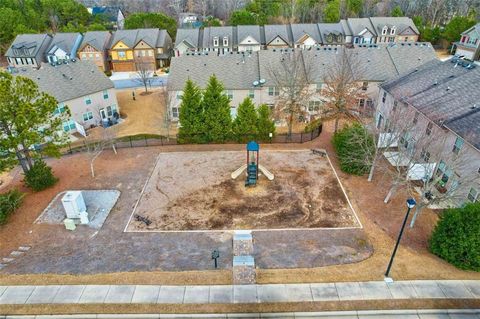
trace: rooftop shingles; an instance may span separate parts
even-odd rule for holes
[[[13,47],[24,48],[22,47],[29,48],[34,48],[30,55],[24,57],[35,57],[45,40],[46,41],[51,41],[51,36],[47,34],[19,34],[15,39],[12,44],[6,52],[5,56],[16,56],[13,51]]]

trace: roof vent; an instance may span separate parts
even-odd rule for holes
[[[452,89],[448,86],[446,89],[446,91],[448,91]]]
[[[475,104],[474,103],[471,107],[472,110],[476,109],[479,107]]]
[[[433,85],[438,85],[438,81],[436,79]]]

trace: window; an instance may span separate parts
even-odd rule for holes
[[[179,111],[178,107],[172,107],[172,117],[177,118],[179,117]]]
[[[427,163],[428,163],[430,159],[430,153],[424,148],[423,147],[420,155],[420,157]]]
[[[387,26],[384,26],[382,30],[382,35],[386,35],[388,30]]]
[[[177,100],[182,100],[183,94],[183,92],[177,92],[176,97]]]
[[[126,58],[126,54],[125,51],[118,51],[118,55],[119,59],[124,59]]]
[[[456,154],[458,154],[460,151],[464,143],[464,140],[462,138],[458,137],[457,137],[454,144],[453,149],[452,151]]]
[[[360,108],[363,108],[365,105],[365,99],[361,98],[363,99],[358,99],[358,104]]]
[[[93,113],[91,112],[87,112],[83,114],[83,119],[85,122],[89,120],[93,119]]]
[[[395,35],[396,28],[394,27],[393,26],[390,30],[390,35]]]
[[[86,53],[82,53],[81,55],[82,59],[85,59],[86,57]]]
[[[228,37],[224,37],[223,40],[223,46],[228,46]]]
[[[368,88],[368,82],[366,81],[365,80],[362,84],[362,90],[366,91]]]
[[[319,111],[321,105],[321,101],[309,101],[308,107],[308,111],[311,112],[315,111]]]
[[[95,56],[98,60],[100,58],[100,54],[98,53],[96,53]]]
[[[279,92],[277,88],[275,87],[268,87],[268,95],[271,96],[279,96]]]
[[[397,108],[398,104],[398,102],[396,101],[394,101],[392,109],[393,112],[395,112]]]
[[[415,112],[413,120],[413,124],[417,124],[418,120],[419,114],[418,112]]]
[[[91,105],[92,103],[91,99],[92,98],[89,97],[85,98],[85,104],[87,105]]]
[[[426,135],[430,136],[429,135],[431,134],[433,126],[432,122],[430,122],[427,124],[426,131]]]
[[[228,96],[227,97],[231,100],[233,99],[233,91],[231,90],[227,90],[223,93],[226,93],[224,94]]]
[[[76,128],[75,123],[73,120],[71,120],[61,123],[63,124],[63,128],[65,132],[69,132],[70,130],[74,130]]]
[[[442,185],[443,186],[447,183],[453,172],[447,167],[446,163],[442,160],[439,164],[438,166],[436,175],[442,179],[440,181]]]
[[[219,45],[219,41],[218,37],[214,37],[213,40],[213,46],[218,47]]]
[[[385,92],[383,93],[382,102],[385,103],[387,95],[387,93]],[[395,106],[395,103],[394,104]]]
[[[153,56],[153,51],[152,50],[148,50],[147,52],[149,57],[150,55],[150,57]]]
[[[111,105],[113,106],[107,106],[107,114],[108,116],[112,116],[116,111],[117,113],[116,105]]]
[[[383,115],[380,113],[378,113],[377,122],[377,129],[381,129],[380,128],[382,124],[383,119]]]
[[[249,90],[248,97],[252,99],[255,97],[255,91],[253,90]]]
[[[104,99],[108,99],[109,97],[108,92],[109,91],[105,90],[103,92],[103,97]]]
[[[57,107],[54,112],[54,115],[60,114],[64,112],[65,112],[66,108],[67,107],[63,104],[65,103],[60,103]]]
[[[90,53],[89,56],[90,59],[93,59],[93,55],[94,57],[93,53]]]
[[[471,188],[467,196],[467,199],[472,202],[473,202],[477,201],[479,193],[476,189],[472,188]]]

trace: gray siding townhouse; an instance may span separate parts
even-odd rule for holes
[[[10,67],[19,67],[27,65],[33,67],[40,67],[41,63],[46,61],[45,57],[45,53],[53,38],[48,34],[22,34],[17,36],[5,54]]]
[[[234,31],[234,27],[230,26],[224,26],[222,27],[208,27],[203,29],[203,40],[202,45],[203,51],[212,51],[216,52],[221,55],[226,54],[233,51],[233,49],[236,44],[236,34]]]
[[[350,54],[355,77],[368,98],[358,101],[360,110],[363,108],[373,110],[374,101],[378,96],[379,85],[386,80],[399,75],[400,71],[405,72],[415,68],[428,61],[436,59],[434,51],[430,44],[418,43],[412,46],[369,45],[350,49],[343,46],[332,46],[316,47],[309,50],[278,49],[262,50],[250,53],[238,52],[222,56],[212,55],[186,55],[173,58],[170,71],[168,89],[170,101],[170,115],[172,120],[177,121],[185,82],[190,79],[197,83],[201,88],[205,88],[210,76],[214,74],[224,83],[226,92],[231,101],[231,113],[235,117],[237,107],[244,98],[250,97],[256,105],[267,104],[273,107],[278,99],[279,91],[270,77],[271,69],[282,63],[284,54],[298,54],[305,68],[313,77],[310,89],[320,94],[327,72],[344,49]],[[313,94],[311,100],[305,107],[307,119],[319,114],[321,110],[322,96]]]
[[[293,47],[293,36],[291,30],[288,25],[264,25],[265,39],[265,46],[267,49],[272,48],[286,48]]]
[[[369,18],[353,18],[347,20],[347,24],[352,34],[352,40],[353,44],[371,44],[376,42],[376,38],[377,34],[376,35],[375,29],[371,22]]]
[[[459,41],[454,43],[452,50],[456,48],[455,55],[463,56],[467,59],[475,61],[480,61],[480,23],[477,23],[476,25],[467,30],[461,33],[461,37]]]
[[[46,52],[47,62],[52,63],[63,62],[63,61],[72,59],[77,57],[77,53],[83,38],[82,33],[58,33],[54,35],[52,40]]]
[[[96,65],[89,61],[72,61],[54,66],[44,63],[40,69],[20,68],[14,73],[15,75],[27,77],[36,82],[40,90],[45,92],[56,98],[59,104],[55,114],[64,113],[67,106],[71,113],[71,118],[63,123],[63,131],[70,133],[74,133],[82,129],[87,129],[94,126],[98,126],[104,121],[112,120],[120,114],[113,83]]]
[[[175,56],[179,56],[188,53],[192,53],[197,52],[200,48],[200,29],[196,28],[189,28],[185,29],[178,29],[177,31],[175,45]]]
[[[417,68],[382,84],[380,89],[377,107],[376,123],[377,127],[387,129],[391,126],[389,122],[397,108],[406,108],[402,115],[409,118],[413,124],[410,129],[416,133],[406,132],[398,147],[408,147],[410,143],[419,143],[413,139],[409,140],[408,136],[430,138],[426,141],[440,140],[444,145],[438,150],[433,151],[427,147],[423,148],[418,162],[432,164],[434,168],[433,173],[442,180],[435,187],[438,192],[444,193],[453,187],[457,188],[456,193],[458,194],[451,204],[457,206],[469,201],[480,201],[480,91],[477,86],[480,80],[480,68],[467,63],[458,64],[458,60],[454,60],[443,62],[432,60]],[[461,182],[464,176],[468,176],[468,183]],[[453,165],[452,159],[457,159]]]
[[[322,40],[319,29],[317,24],[292,24],[291,27],[294,43],[295,48],[303,48],[301,49],[311,48],[322,44]]]
[[[339,23],[321,23],[317,24],[320,33],[321,39],[321,43],[324,45],[340,45],[346,43],[348,43],[347,39],[347,35],[343,27],[341,22]]]

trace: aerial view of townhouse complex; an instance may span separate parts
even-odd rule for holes
[[[322,0],[316,1],[294,0],[0,0],[0,318],[463,318],[480,319],[480,2],[464,0]]]

